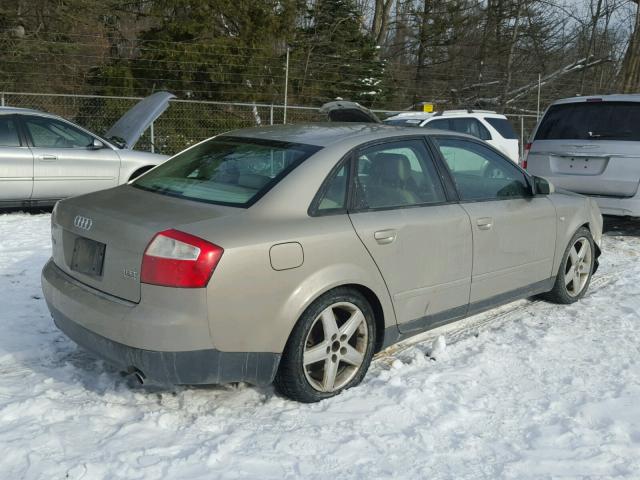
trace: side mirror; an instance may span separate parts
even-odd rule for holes
[[[103,142],[96,138],[94,138],[92,143],[90,144],[88,148],[91,150],[97,150],[105,148],[105,144]]]
[[[552,183],[541,177],[535,176],[533,177],[534,189],[534,194],[543,195],[548,195],[554,193],[555,189]]]

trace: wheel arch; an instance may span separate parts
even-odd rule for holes
[[[595,255],[594,262],[593,271],[592,274],[596,272],[599,266],[599,258],[602,252],[600,247],[596,241],[593,232],[590,222],[587,222],[583,224],[578,228],[586,228],[591,234],[594,239]]]
[[[337,281],[326,285],[325,288],[314,289],[315,293],[307,298],[306,301],[298,305],[294,316],[295,320],[290,325],[287,336],[283,345],[288,341],[295,327],[304,313],[314,302],[327,293],[337,289],[351,289],[361,294],[367,301],[370,305],[374,313],[374,318],[376,330],[375,345],[375,352],[380,351],[384,345],[385,335],[385,330],[390,327],[396,325],[396,320],[392,305],[385,287],[384,291],[377,289],[375,285],[366,284],[360,279],[346,279],[343,281]],[[383,294],[387,294],[386,298]]]
[[[376,332],[374,352],[376,353],[380,351],[384,343],[385,325],[385,318],[383,306],[378,297],[372,290],[365,286],[360,284],[355,284],[346,284],[335,288],[348,288],[357,291],[363,295],[373,310]]]
[[[130,181],[138,177],[144,173],[155,167],[157,165],[148,164],[150,165],[145,165],[134,170],[129,176],[127,180],[128,181]]]

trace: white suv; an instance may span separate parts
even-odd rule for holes
[[[469,134],[485,141],[503,153],[515,163],[519,162],[519,144],[517,135],[509,121],[505,116],[492,111],[474,110],[450,110],[433,113],[419,112],[404,112],[384,120],[385,124],[400,126],[425,127],[444,130],[449,130]]]

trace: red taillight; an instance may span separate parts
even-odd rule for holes
[[[172,229],[157,233],[147,246],[142,260],[141,279],[142,283],[181,288],[201,288],[206,286],[224,251],[221,247],[189,234]]]
[[[523,169],[527,169],[528,163],[528,156],[532,146],[532,143],[526,143],[525,145],[523,157],[522,162],[522,167]]]

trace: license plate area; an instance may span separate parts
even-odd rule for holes
[[[552,157],[551,166],[554,173],[581,175],[598,175],[602,174],[606,167],[609,159],[605,157],[595,157],[579,156],[574,156]]]
[[[101,277],[103,272],[103,268],[106,245],[96,241],[82,237],[77,237],[74,243],[74,247],[70,266],[71,270],[87,275],[95,277]]]

